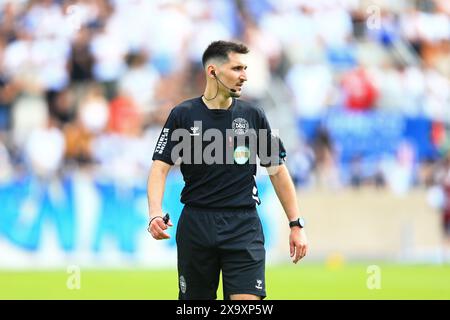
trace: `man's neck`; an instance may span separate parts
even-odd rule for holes
[[[220,94],[219,94],[214,98],[208,101],[205,97],[209,98],[210,97],[214,96],[215,93],[210,92],[210,90],[205,90],[204,95],[203,93],[202,99],[206,106],[210,109],[227,109],[231,106],[232,102],[233,101],[231,97],[226,97]]]

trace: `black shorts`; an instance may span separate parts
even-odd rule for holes
[[[222,271],[222,278],[224,299],[229,299],[231,294],[254,294],[262,297],[266,297],[265,284],[265,258],[264,237],[260,219],[255,208],[251,209],[204,209],[185,206],[178,222],[176,237],[178,256],[179,299],[215,299],[219,281],[220,272]]]

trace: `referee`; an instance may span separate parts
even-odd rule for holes
[[[247,80],[245,58],[249,50],[245,45],[226,41],[215,41],[208,46],[202,57],[207,83],[203,95],[183,102],[173,108],[163,128],[155,149],[148,182],[148,194],[150,221],[148,229],[154,239],[160,240],[170,238],[165,230],[174,224],[163,219],[162,202],[167,174],[177,159],[182,158],[180,167],[185,183],[180,199],[184,206],[178,224],[176,234],[179,286],[179,299],[216,299],[220,273],[222,270],[224,298],[234,300],[258,300],[266,297],[265,282],[265,254],[263,230],[256,208],[260,203],[255,178],[257,165],[254,160],[257,153],[261,165],[267,168],[276,193],[285,211],[291,228],[289,239],[291,255],[295,264],[307,253],[307,238],[303,228],[305,224],[299,213],[295,189],[284,162],[286,153],[280,139],[273,135],[263,110],[239,99],[243,84]],[[205,138],[207,132],[212,132],[221,136]],[[211,144],[215,147],[211,153]]]

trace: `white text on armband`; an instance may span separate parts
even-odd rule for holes
[[[168,140],[169,130],[168,128],[164,128],[161,134],[156,147],[155,152],[155,153],[162,154],[166,146]]]

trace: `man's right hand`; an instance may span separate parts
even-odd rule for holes
[[[167,226],[164,222],[162,218],[163,217],[163,213],[162,212],[158,214],[156,213],[151,215],[149,219],[153,219],[148,228],[148,230],[154,239],[159,240],[168,239],[171,237],[166,233],[163,231],[168,229],[168,227],[172,227],[173,225],[169,219]],[[158,217],[154,219],[153,218],[153,217]]]

